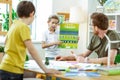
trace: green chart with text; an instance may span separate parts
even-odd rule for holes
[[[60,31],[59,40],[63,42],[62,44],[57,47],[62,48],[66,48],[70,49],[74,48],[74,49],[78,47],[78,40],[79,28],[79,24],[75,23],[67,23],[69,22],[60,24]]]

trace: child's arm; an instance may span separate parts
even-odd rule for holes
[[[49,43],[47,43],[44,41],[42,41],[42,48],[46,48],[54,45],[58,45],[62,44],[62,41],[58,41]]]
[[[5,36],[5,40],[4,45],[6,44],[8,38],[9,37]]]
[[[59,71],[52,69],[47,69],[43,63],[41,58],[39,54],[32,43],[31,40],[28,40],[24,41],[24,42],[29,52],[33,58],[37,63],[40,67],[41,68],[42,68],[45,73],[61,73]]]

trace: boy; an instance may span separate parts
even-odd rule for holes
[[[48,30],[44,32],[46,33],[43,34],[42,43],[42,48],[44,49],[45,47],[45,58],[48,58],[50,60],[54,60],[57,54],[58,55],[59,54],[58,45],[60,45],[62,42],[58,40],[59,34],[58,29],[57,31],[57,27],[59,23],[59,19],[57,15],[51,15],[48,19],[47,24],[48,22]]]
[[[5,47],[5,54],[3,59],[0,65],[0,76],[1,80],[23,80],[24,66],[26,55],[26,47],[33,58],[37,63],[40,67],[41,68],[42,68],[45,73],[60,73],[59,71],[52,69],[48,69],[44,66],[40,57],[38,53],[33,45],[31,41],[30,32],[30,28],[27,26],[31,24],[34,19],[35,9],[35,8],[32,2],[28,1],[22,1],[18,4],[17,8],[17,12],[19,19],[14,21],[11,27],[6,36]]]

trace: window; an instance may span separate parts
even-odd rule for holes
[[[6,4],[0,3],[0,31],[4,31],[3,30],[2,24],[4,20],[3,18],[3,15],[1,14],[6,13],[7,13],[9,6]],[[5,39],[4,35],[0,35],[0,43],[3,43]]]
[[[6,5],[1,3],[0,4],[0,31],[2,31],[2,22],[3,20],[2,13],[5,13],[6,12],[5,8],[6,10]]]
[[[47,29],[48,27],[47,22],[48,18],[52,13],[52,0],[35,0],[37,1],[36,12],[36,32],[35,30],[36,34],[35,32],[36,36],[35,34],[35,39],[41,41],[42,37],[42,35],[43,31]]]

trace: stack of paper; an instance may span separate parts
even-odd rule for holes
[[[78,69],[80,70],[78,71],[85,71],[83,70],[87,71],[91,71],[98,70],[96,69],[102,65],[99,64],[87,63],[78,63],[72,66],[73,68],[74,66]]]

